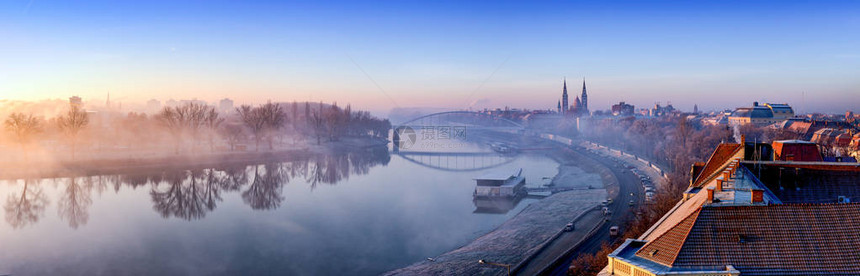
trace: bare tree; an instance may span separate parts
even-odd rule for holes
[[[215,108],[192,102],[178,107],[166,107],[158,114],[158,119],[162,124],[173,135],[175,142],[175,151],[178,155],[181,142],[184,134],[189,134],[195,141],[199,141],[201,129],[207,124],[207,116],[214,111]],[[217,115],[212,119],[214,123],[218,121]]]
[[[259,150],[259,144],[263,139],[267,140],[270,149],[273,149],[273,140],[278,131],[284,127],[287,121],[287,115],[285,109],[279,104],[269,102],[258,107],[252,107],[248,105],[244,105],[237,108],[237,112],[244,123],[252,133],[254,135],[256,150]]]
[[[183,128],[184,114],[179,112],[178,108],[170,107],[165,107],[158,115],[158,119],[161,124],[170,132],[171,136],[173,136],[175,144],[175,153],[178,154],[182,138],[184,127]]]
[[[10,132],[12,132],[18,142],[23,148],[33,137],[35,135],[41,131],[41,124],[39,120],[31,114],[13,113],[5,120],[5,129]]]
[[[321,137],[325,135],[326,129],[325,123],[325,119],[322,114],[323,110],[322,103],[320,103],[318,110],[314,111],[309,119],[311,127],[315,136],[317,141],[317,145],[320,145],[321,141]]]
[[[220,128],[221,136],[225,139],[229,146],[231,151],[235,150],[235,146],[239,141],[244,139],[245,134],[244,130],[240,125],[232,124],[227,124]]]
[[[89,122],[89,118],[85,111],[81,109],[78,105],[72,104],[71,103],[69,111],[65,115],[61,116],[57,119],[57,124],[60,129],[69,139],[71,146],[71,150],[72,160],[75,160],[76,146],[78,135],[87,125]]]
[[[266,104],[262,105],[258,108],[262,119],[264,120],[264,129],[269,145],[270,150],[273,149],[273,137],[286,125],[287,119],[287,115],[285,109],[279,104],[269,102]]]
[[[218,115],[214,108],[210,107],[208,111],[205,113],[203,121],[204,126],[207,128],[208,140],[210,147],[210,151],[214,152],[215,150],[214,141],[214,137],[221,124],[226,120]]]
[[[253,136],[255,143],[255,151],[259,151],[259,144],[263,137],[266,125],[266,123],[257,110],[249,105],[243,105],[235,109],[241,118],[241,119]]]
[[[332,106],[322,113],[324,117],[325,123],[329,137],[329,141],[334,141],[338,139],[342,126],[345,121],[341,110],[335,102]]]

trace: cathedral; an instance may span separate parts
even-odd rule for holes
[[[569,105],[569,101],[567,89],[566,84],[566,79],[564,80],[563,89],[562,100],[558,104],[558,113],[565,116],[571,116],[580,117],[589,115],[588,104],[585,79],[583,79],[583,83],[581,97],[577,96],[573,102],[572,106]]]

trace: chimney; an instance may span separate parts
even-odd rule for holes
[[[721,176],[716,179],[716,186],[715,190],[716,192],[720,192],[723,190],[724,178],[725,177]]]
[[[758,203],[762,203],[763,201],[763,190],[759,189],[752,189],[751,192],[752,192],[751,203],[755,204]]]
[[[714,199],[714,188],[712,187],[708,187],[706,191],[707,191],[707,203],[713,203]]]
[[[741,145],[745,145],[745,135],[742,134],[741,137],[740,145],[741,143]]]

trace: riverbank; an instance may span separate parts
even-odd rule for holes
[[[558,236],[559,231],[570,221],[591,210],[609,195],[607,190],[617,192],[616,184],[612,183],[613,175],[607,171],[601,170],[601,165],[586,157],[568,150],[555,149],[547,155],[559,163],[558,172],[551,183],[559,187],[570,187],[576,190],[554,194],[528,206],[518,214],[495,229],[466,245],[428,260],[422,261],[403,268],[388,272],[387,275],[504,275],[506,270],[501,267],[479,264],[480,259],[498,263],[509,264],[513,267],[525,261],[542,250],[543,245]],[[592,227],[578,227],[585,231]]]
[[[277,148],[273,150],[204,152],[192,154],[130,154],[126,155],[118,154],[109,155],[102,158],[91,158],[83,160],[61,160],[50,158],[36,158],[25,161],[7,161],[0,164],[0,179],[43,178],[50,178],[70,176],[128,173],[140,173],[155,172],[170,169],[192,169],[247,164],[259,164],[273,162],[284,162],[297,159],[302,159],[317,155],[321,155],[386,146],[388,141],[383,139],[369,138],[344,138],[339,141],[322,143],[321,145],[311,144],[301,144],[286,148]]]

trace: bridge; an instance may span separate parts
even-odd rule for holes
[[[395,151],[395,154],[412,163],[425,167],[437,170],[462,172],[477,171],[498,167],[510,163],[517,158],[515,155],[503,155],[493,152],[433,152],[411,151]]]
[[[436,126],[463,127],[469,129],[477,129],[514,132],[524,130],[525,126],[520,123],[509,119],[496,116],[490,114],[472,111],[444,111],[420,116],[406,121],[394,126],[395,129],[399,127],[409,127],[413,128],[418,127]]]
[[[393,152],[406,160],[419,165],[437,170],[452,171],[477,171],[497,167],[511,162],[517,157],[514,155],[497,153],[492,151],[456,151],[459,145],[465,145],[466,133],[478,130],[517,133],[524,130],[524,126],[518,122],[484,113],[471,111],[447,111],[424,115],[403,122],[393,127],[394,131],[392,139],[394,146]],[[474,142],[481,139],[468,139]]]

